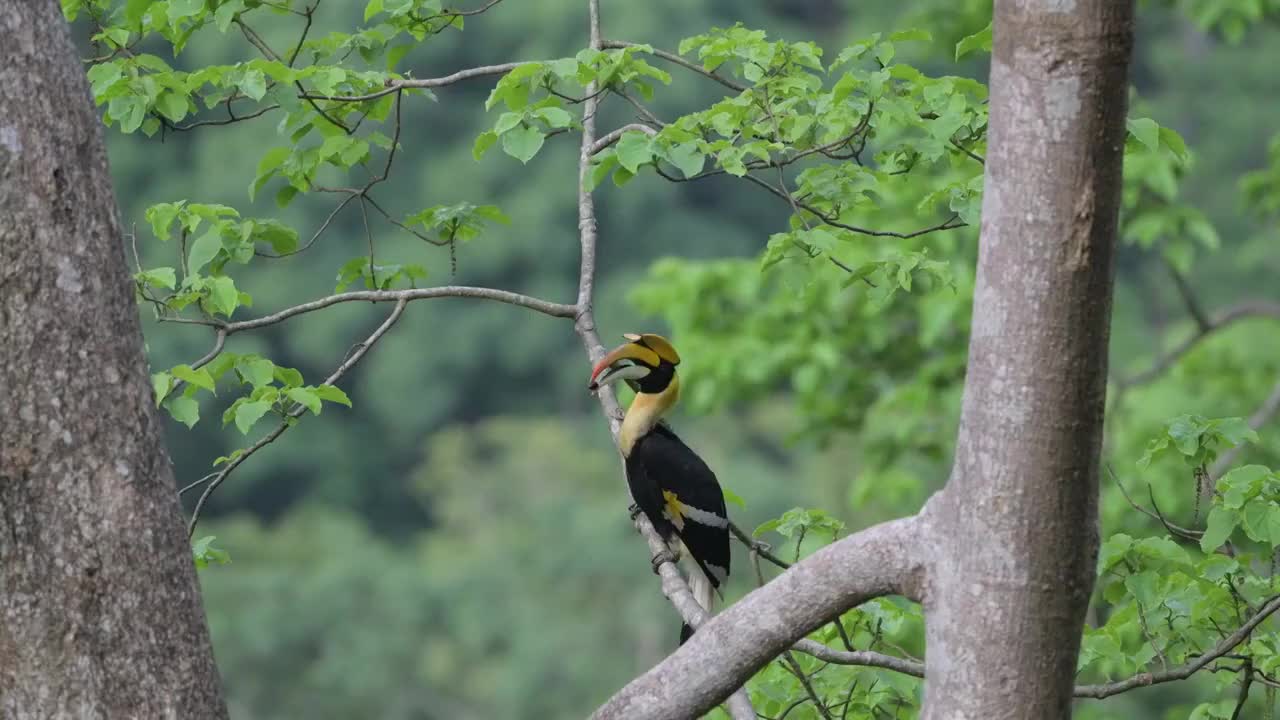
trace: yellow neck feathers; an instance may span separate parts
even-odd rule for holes
[[[674,406],[679,397],[679,386],[678,377],[673,376],[667,387],[659,393],[637,393],[624,418],[619,434],[619,446],[623,456],[628,456],[638,440],[653,429],[667,410]]]

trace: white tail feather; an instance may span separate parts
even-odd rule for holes
[[[700,606],[710,614],[714,613],[717,596],[717,592],[711,581],[686,549],[681,556],[681,564],[685,570],[691,592]]]

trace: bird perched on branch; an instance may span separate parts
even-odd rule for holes
[[[661,418],[679,399],[679,380],[675,370],[681,358],[666,338],[653,334],[625,334],[628,342],[609,352],[594,366],[588,388],[594,392],[622,379],[637,393],[623,420],[617,442],[625,461],[626,475],[633,500],[640,511],[644,513],[686,571],[691,591],[700,605],[710,613],[730,570],[730,543],[725,498],[714,473],[696,453],[683,443]],[[694,630],[682,624],[679,642],[684,643]],[[654,558],[655,568],[665,557]]]

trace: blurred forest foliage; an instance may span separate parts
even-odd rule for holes
[[[580,718],[631,677],[671,651],[676,624],[629,523],[621,469],[585,384],[588,366],[568,323],[496,303],[435,299],[420,304],[343,383],[355,409],[331,408],[252,459],[215,497],[204,525],[234,562],[201,572],[219,662],[236,718]],[[784,230],[789,207],[729,177],[676,185],[647,174],[620,190],[606,181],[598,191],[602,242],[597,317],[607,339],[634,330],[669,332],[685,357],[686,410],[675,423],[746,507],[730,506],[739,524],[749,529],[794,507],[821,507],[853,529],[913,510],[944,481],[959,406],[976,235],[974,227],[908,240],[869,238],[854,254],[923,249],[951,263],[953,286],[889,296],[845,283],[838,271],[761,273],[759,259],[771,233]],[[1268,108],[1280,92],[1280,24],[1252,17],[1263,2],[1144,2],[1134,69],[1133,114],[1179,130],[1196,158],[1177,190],[1213,227],[1151,238],[1131,224],[1120,258],[1112,362],[1115,378],[1129,377],[1195,329],[1169,272],[1179,266],[1210,311],[1247,299],[1280,300],[1277,219],[1252,211],[1241,194],[1241,178],[1280,160],[1266,151],[1278,126]],[[496,151],[474,162],[472,140],[490,122],[483,110],[491,79],[443,88],[439,101],[405,103],[405,146],[385,198],[396,212],[463,201],[498,204],[513,223],[457,250],[456,269],[447,252],[385,233],[394,259],[426,265],[432,283],[486,284],[568,302],[576,283],[575,141],[556,137],[524,168]],[[604,0],[605,35],[675,50],[681,38],[738,22],[788,40],[814,40],[833,53],[870,33],[920,27],[934,39],[902,50],[924,72],[986,78],[985,54],[953,60],[955,42],[987,25],[990,3],[946,0],[913,3],[773,0],[758,3]],[[1136,468],[1145,445],[1175,415],[1249,416],[1280,377],[1280,328],[1259,318],[1214,335],[1156,381],[1113,393],[1105,455],[1120,479],[1145,499],[1145,481],[1170,517],[1192,517],[1192,474],[1174,461]],[[272,121],[145,137],[109,132],[112,165],[124,218],[143,237],[147,205],[187,197],[314,228],[330,207],[309,194],[278,212],[269,194],[246,202],[257,158],[278,140]],[[477,65],[571,55],[585,44],[585,3],[578,0],[509,1],[412,51],[400,68],[426,78]],[[320,244],[286,261],[249,266],[237,280],[255,296],[251,317],[334,291],[335,270],[365,243],[361,214],[350,208]],[[353,303],[230,340],[232,351],[263,353],[310,376],[322,373],[383,317]],[[1083,718],[1181,718],[1213,688],[1213,677],[1081,705]],[[171,422],[170,447],[183,483],[204,475],[211,461],[243,443],[209,421],[190,430]],[[155,368],[191,361],[209,349],[207,329],[148,323],[147,337]],[[703,79],[675,72],[652,106],[660,118],[691,112],[715,97]],[[176,68],[236,62],[248,52],[241,35],[204,33],[175,62]],[[1110,479],[1103,479],[1104,532],[1158,533],[1158,523],[1131,510]],[[360,23],[364,0],[324,0],[316,16],[322,32]],[[1278,464],[1274,426],[1246,458]],[[139,241],[145,264],[168,264],[168,246]],[[909,198],[889,213],[898,228],[917,225]],[[1166,169],[1134,167],[1156,189],[1173,182]],[[626,107],[614,107],[603,128],[629,121]],[[282,43],[297,33],[283,24],[264,31]],[[1126,212],[1140,213],[1146,191],[1134,191]],[[738,571],[731,598],[753,583]]]

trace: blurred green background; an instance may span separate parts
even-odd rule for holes
[[[620,467],[585,381],[589,368],[569,323],[496,303],[437,299],[413,304],[395,330],[342,382],[355,408],[328,407],[245,464],[215,496],[202,526],[234,560],[200,572],[218,658],[235,718],[581,718],[674,646],[677,622],[650,571],[647,550],[631,529]],[[674,424],[745,504],[730,511],[748,529],[794,506],[822,507],[854,528],[913,510],[944,481],[957,414],[975,235],[971,229],[912,242],[956,263],[957,288],[873,306],[827,279],[800,287],[762,287],[755,262],[770,234],[783,229],[789,208],[728,177],[676,186],[646,174],[620,190],[606,181],[598,193],[601,241],[597,317],[607,343],[625,331],[668,331],[689,360],[687,406]],[[1189,280],[1211,310],[1248,298],[1280,299],[1277,223],[1246,213],[1237,184],[1243,174],[1264,167],[1280,89],[1280,28],[1262,23],[1239,35],[1200,28],[1185,5],[1143,4],[1134,73],[1134,111],[1180,131],[1197,157],[1181,198],[1208,215],[1221,238],[1220,250],[1196,253]],[[497,151],[473,162],[471,141],[490,122],[482,107],[492,81],[478,80],[406,102],[404,150],[379,198],[396,213],[463,201],[498,204],[513,222],[457,250],[455,276],[448,253],[376,228],[386,257],[427,266],[432,283],[479,284],[572,302],[577,273],[575,136],[558,136],[525,168]],[[922,26],[935,37],[912,61],[927,72],[986,78],[985,58],[950,59],[954,41],[985,26],[985,4],[766,0],[759,3],[603,0],[606,36],[674,49],[681,38],[738,21],[789,40],[814,39],[832,53],[870,33]],[[142,218],[148,204],[182,198],[233,205],[247,215],[278,215],[268,193],[253,207],[246,192],[260,154],[278,140],[271,120],[151,138],[109,132],[112,167],[125,223],[136,225],[145,262],[171,265],[173,248],[151,241]],[[1280,374],[1280,335],[1274,322],[1256,319],[1214,336],[1159,381],[1130,391],[1109,417],[1107,460],[1139,488],[1134,462],[1162,422],[1175,414],[1248,415]],[[412,52],[400,68],[426,78],[477,65],[571,55],[585,43],[585,3],[578,0],[508,1]],[[1112,367],[1123,377],[1193,330],[1160,253],[1128,244],[1121,250]],[[231,340],[229,350],[261,353],[312,378],[326,373],[383,318],[388,308],[347,304]],[[290,259],[252,265],[236,279],[255,299],[249,318],[334,291],[336,267],[364,250],[363,224],[354,204],[313,249]],[[1081,706],[1088,718],[1178,718],[1213,693],[1213,680],[1198,680]],[[170,421],[170,448],[182,484],[206,474],[210,461],[245,444],[239,434],[205,421],[191,431]],[[204,328],[147,323],[147,340],[155,368],[195,360],[212,342]],[[676,81],[659,92],[653,109],[666,118],[704,107],[721,89],[673,70]],[[210,33],[193,42],[178,64],[231,63],[248,56],[243,37]],[[1148,476],[1168,513],[1192,513],[1187,473],[1154,465]],[[854,360],[838,385],[810,368],[798,337],[839,349]],[[1156,531],[1104,482],[1104,533]],[[327,215],[330,198],[305,195],[282,214],[305,235]],[[358,24],[364,2],[325,0],[317,16],[322,29]],[[732,598],[751,587],[745,555],[737,554]],[[602,130],[630,120],[620,105],[604,112]],[[263,30],[283,44],[297,29],[283,23]],[[689,315],[714,301],[714,321]],[[714,324],[738,341],[717,344]],[[898,227],[915,227],[908,202]]]

